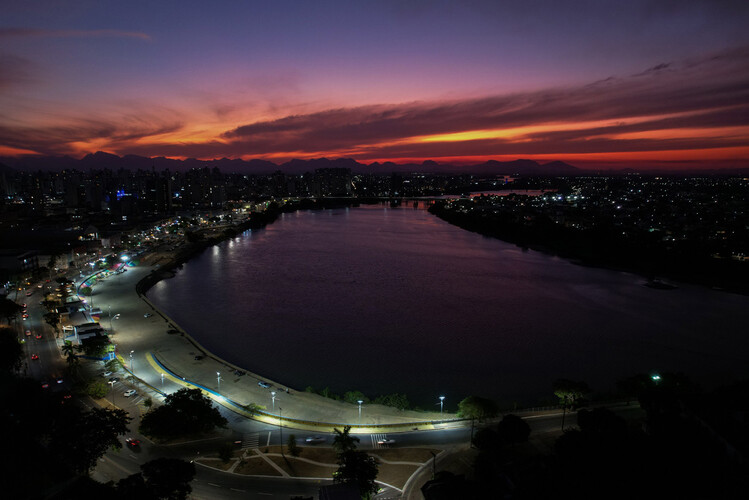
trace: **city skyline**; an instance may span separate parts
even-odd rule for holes
[[[540,1],[511,6],[478,1],[454,5],[448,2],[307,3],[242,4],[220,3],[208,13],[198,3],[110,5],[42,2],[8,7],[0,28],[0,68],[0,156],[69,155],[78,158],[97,151],[175,158],[258,158],[280,163],[294,158],[349,157],[364,163],[391,161],[401,164],[429,160],[460,165],[523,158],[544,162],[560,160],[585,168],[699,169],[749,167],[749,34],[745,29],[749,8],[744,2],[703,2],[557,3]]]

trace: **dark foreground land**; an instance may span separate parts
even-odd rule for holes
[[[742,178],[621,178],[579,178],[556,182],[556,189],[540,196],[512,194],[505,196],[483,196],[439,201],[430,208],[431,213],[462,228],[515,243],[520,246],[554,253],[589,265],[624,269],[640,273],[652,280],[652,286],[669,288],[658,280],[663,277],[747,294],[749,290],[749,181]]]

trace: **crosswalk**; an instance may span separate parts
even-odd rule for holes
[[[265,432],[245,433],[242,440],[242,448],[257,448],[261,446],[269,446],[270,442],[271,435],[271,431],[267,431],[267,436]]]
[[[381,449],[388,448],[388,444],[378,444],[378,440],[379,441],[387,439],[387,435],[385,434],[372,434],[370,435],[372,447],[374,449]]]

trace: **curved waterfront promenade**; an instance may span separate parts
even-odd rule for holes
[[[112,316],[120,315],[117,320],[112,320],[113,332],[112,340],[117,346],[117,352],[126,370],[132,370],[136,377],[155,391],[169,393],[181,387],[200,388],[206,395],[235,412],[272,424],[324,432],[343,425],[352,425],[354,432],[395,432],[415,429],[429,429],[464,425],[460,420],[447,420],[440,422],[440,412],[425,413],[399,410],[381,405],[363,405],[360,419],[358,406],[333,400],[277,384],[265,378],[216,357],[202,348],[198,342],[160,311],[145,296],[137,294],[136,285],[158,269],[152,266],[129,267],[127,272],[110,276],[94,285],[93,295],[96,305],[104,311],[111,309]],[[252,415],[242,408],[251,403],[261,405],[267,409],[258,415]],[[270,390],[257,385],[259,380],[271,383]],[[278,356],[291,347],[286,346],[278,350]],[[243,376],[234,375],[236,370],[246,371]],[[167,334],[170,329],[180,330],[178,334]],[[272,401],[271,390],[276,392],[275,405]],[[101,319],[106,327],[109,320],[106,316]],[[248,338],[251,338],[251,326],[248,324]],[[196,355],[203,355],[204,359],[194,360]]]

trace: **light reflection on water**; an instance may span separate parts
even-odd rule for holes
[[[267,228],[227,241],[184,265],[175,278],[159,283],[149,293],[149,297],[214,353],[241,366],[298,389],[329,386],[335,392],[357,389],[370,396],[380,393],[403,392],[426,407],[441,393],[454,405],[467,394],[482,394],[509,403],[552,399],[551,385],[556,378],[582,379],[599,391],[611,389],[615,380],[638,372],[680,370],[707,381],[749,376],[749,341],[740,327],[749,320],[747,298],[685,285],[669,292],[642,287],[642,279],[632,274],[588,268],[456,228],[419,209],[372,207],[289,213]]]

